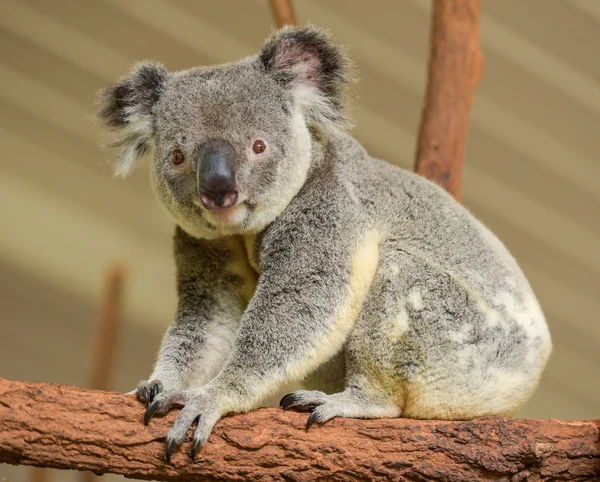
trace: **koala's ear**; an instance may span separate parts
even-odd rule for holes
[[[354,79],[352,62],[341,47],[336,45],[328,33],[314,26],[310,25],[305,27],[286,27],[275,32],[266,42],[259,56],[260,61],[269,74],[285,87],[290,89],[304,111],[309,121],[324,129],[345,127],[346,123],[345,113],[348,91]]]
[[[154,106],[161,96],[168,74],[165,68],[160,64],[152,62],[143,62],[136,65],[130,73],[119,80],[116,84],[105,87],[97,94],[97,102],[99,106],[98,115],[99,119],[111,130],[112,136],[109,146],[119,149],[118,157],[115,167],[115,174],[125,177],[133,168],[137,160],[149,150],[152,144]]]

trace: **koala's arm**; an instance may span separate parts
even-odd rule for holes
[[[159,382],[161,386],[156,391],[195,388],[206,383],[218,373],[233,347],[236,331],[253,286],[248,286],[249,280],[254,275],[246,260],[244,248],[241,242],[237,245],[234,239],[227,243],[195,239],[177,227],[174,240],[179,303],[174,323],[169,328],[164,336],[154,370],[148,382],[141,382],[138,393],[146,389],[148,384]]]
[[[255,293],[242,318],[234,348],[222,371],[205,387],[219,398],[222,413],[244,411],[255,407],[260,401],[286,382],[301,380],[339,351],[351,330],[374,275],[378,258],[378,233],[359,228],[356,220],[339,212],[322,212],[318,206],[303,209],[290,218],[291,223],[277,222],[277,227],[268,229],[260,244],[260,263],[262,272]]]

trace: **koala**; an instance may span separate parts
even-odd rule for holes
[[[310,412],[306,427],[338,417],[367,418],[392,417],[456,420],[487,416],[512,416],[535,389],[551,352],[551,337],[542,311],[524,275],[505,247],[487,228],[434,182],[371,156],[347,131],[346,109],[354,77],[352,64],[342,47],[336,45],[328,33],[313,26],[279,29],[267,40],[259,54],[227,64],[169,73],[160,63],[139,62],[130,73],[99,93],[99,117],[112,135],[112,145],[118,149],[116,172],[123,176],[133,169],[138,159],[152,149],[151,183],[155,194],[175,223],[174,250],[177,274],[178,304],[174,320],[164,336],[154,370],[137,388],[137,395],[146,405],[145,420],[183,406],[167,436],[167,460],[183,442],[189,428],[196,420],[192,459],[206,442],[214,425],[224,414],[249,411],[288,382],[302,382],[304,389],[283,397],[282,408]]]

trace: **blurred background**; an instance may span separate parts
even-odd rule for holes
[[[95,91],[126,73],[134,61],[149,58],[163,62],[171,70],[232,61],[257,52],[275,24],[267,0],[196,1],[192,0],[0,0],[0,377],[12,379],[91,386],[94,341],[107,268],[119,259],[126,271],[123,308],[109,388],[127,392],[150,373],[161,336],[173,317],[176,302],[171,244],[173,226],[149,191],[147,160],[127,181],[113,179],[107,153],[99,149],[99,136],[92,121]],[[500,237],[519,261],[541,302],[553,335],[554,351],[540,387],[518,416],[566,419],[599,418],[600,318],[600,64],[596,51],[600,41],[600,2],[596,0],[482,0],[481,39],[486,65],[472,113],[463,184],[465,205]],[[338,41],[347,45],[357,64],[361,79],[354,111],[354,135],[376,156],[412,170],[425,83],[429,48],[430,1],[295,0],[298,22],[310,21],[332,30]],[[0,465],[0,476],[12,481],[30,479],[30,470]],[[54,473],[54,480],[67,480],[70,475]]]

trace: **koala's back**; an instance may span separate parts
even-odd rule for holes
[[[380,240],[378,266],[369,292],[345,350],[347,374],[377,380],[376,385],[395,395],[405,417],[458,419],[497,414],[511,416],[534,389],[551,351],[550,335],[542,312],[528,283],[514,259],[494,235],[442,189],[424,178],[380,160],[371,158],[350,136],[341,136],[332,141],[326,165],[331,166],[329,189],[340,189],[339,193],[333,194],[356,221],[347,227],[351,231],[377,231]],[[349,233],[348,239],[361,239],[357,233]]]

